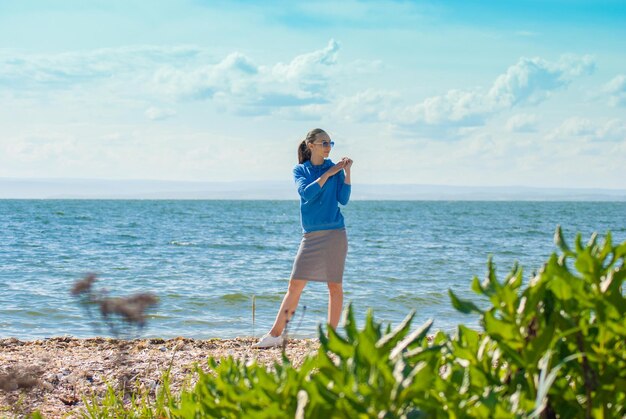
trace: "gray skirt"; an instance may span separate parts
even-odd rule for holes
[[[309,233],[304,233],[293,267],[290,279],[339,283],[343,281],[343,276],[348,247],[346,229],[325,230],[317,231]]]

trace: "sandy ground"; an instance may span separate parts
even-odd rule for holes
[[[118,387],[125,383],[135,389],[147,390],[153,393],[158,387],[164,371],[171,367],[171,382],[173,391],[179,390],[185,378],[190,377],[195,363],[207,370],[207,358],[211,356],[218,358],[231,356],[237,359],[255,359],[261,364],[270,366],[281,359],[281,348],[259,350],[251,348],[254,339],[248,338],[199,340],[180,338],[167,340],[159,339],[140,339],[128,341],[104,338],[80,339],[67,337],[32,341],[21,341],[14,338],[0,339],[0,418],[22,417],[37,410],[45,417],[76,417],[84,407],[83,396],[95,395],[99,397],[104,396],[108,384]],[[286,349],[287,357],[298,366],[306,355],[317,349],[318,343],[314,340],[290,340]]]

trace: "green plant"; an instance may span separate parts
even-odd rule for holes
[[[462,301],[449,291],[454,306],[464,312],[480,312],[484,329],[481,345],[489,349],[481,352],[487,355],[494,368],[489,369],[484,362],[479,370],[497,391],[499,400],[507,399],[516,407],[519,414],[544,412],[547,416],[557,413],[564,417],[623,417],[626,413],[626,325],[624,321],[626,306],[623,290],[623,283],[626,276],[626,242],[614,247],[610,231],[601,244],[594,233],[585,247],[579,233],[572,250],[564,241],[561,229],[557,227],[555,241],[563,254],[554,254],[520,293],[523,272],[516,266],[502,283],[497,280],[493,263],[489,260],[487,277],[482,283],[475,277],[471,289],[490,300],[492,306],[484,311],[469,301]]]
[[[87,418],[171,418],[170,408],[173,398],[170,388],[169,369],[163,375],[161,379],[161,384],[153,397],[147,390],[138,392],[134,392],[131,396],[127,396],[127,392],[123,390],[115,391],[111,385],[108,386],[106,395],[101,399],[95,396],[88,397],[82,397],[85,407],[81,413],[82,417]]]

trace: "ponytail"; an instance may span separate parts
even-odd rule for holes
[[[300,164],[305,163],[305,162],[310,160],[311,156],[311,150],[308,148],[306,140],[304,140],[299,144],[298,149],[298,160]]]
[[[298,160],[300,164],[304,163],[311,159],[311,151],[308,146],[308,143],[311,143],[315,141],[317,135],[322,133],[326,134],[324,130],[317,128],[308,133],[305,139],[299,144],[298,149]]]

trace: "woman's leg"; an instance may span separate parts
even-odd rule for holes
[[[342,283],[336,283],[328,282],[329,295],[328,314],[328,322],[334,330],[337,328],[340,318],[342,310],[343,298],[343,292]]]
[[[287,320],[291,320],[298,304],[302,292],[307,282],[306,280],[291,279],[289,283],[288,290],[284,297],[273,326],[269,333],[273,336],[279,336],[284,330]]]

